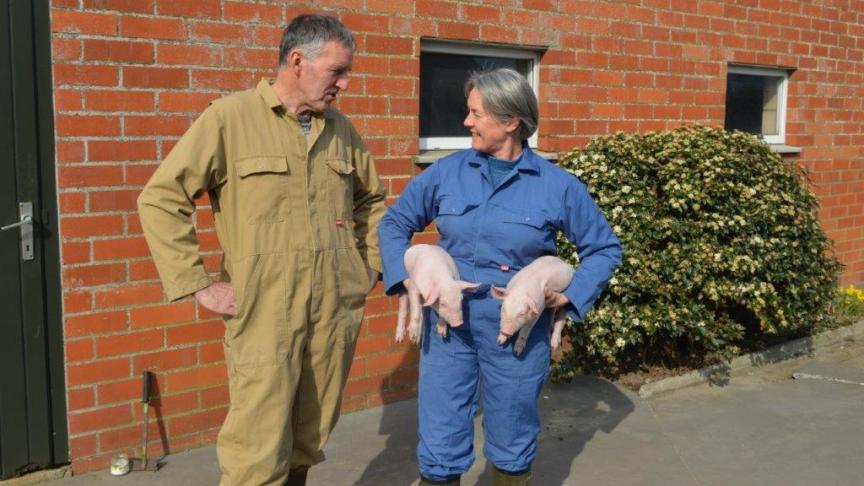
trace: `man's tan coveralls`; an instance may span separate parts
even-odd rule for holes
[[[365,266],[381,271],[376,228],[385,211],[384,194],[368,151],[346,117],[333,108],[313,117],[308,141],[294,113],[287,113],[266,79],[255,88],[216,100],[193,124],[156,171],[137,200],[141,222],[168,298],[174,301],[208,286],[211,282],[203,268],[192,219],[194,200],[208,192],[214,210],[216,230],[224,253],[221,279],[234,285],[237,307],[237,317],[227,318],[224,346],[229,377],[230,409],[219,434],[217,446],[223,485],[283,484],[290,468],[314,465],[325,459],[321,451],[338,418],[342,391],[350,367],[369,284]]]

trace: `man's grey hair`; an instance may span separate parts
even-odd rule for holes
[[[295,49],[299,49],[309,60],[314,60],[328,41],[335,41],[353,51],[356,47],[353,35],[340,20],[332,16],[312,14],[305,14],[295,17],[284,30],[281,38],[279,54],[279,66],[285,66],[288,61],[288,54]]]
[[[516,132],[522,141],[527,140],[536,131],[538,124],[538,102],[533,90],[523,75],[510,68],[498,68],[492,70],[472,73],[464,85],[464,91],[466,98],[472,89],[477,89],[481,97],[484,109],[504,124],[515,118],[521,122]]]

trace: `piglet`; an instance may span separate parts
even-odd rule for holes
[[[452,257],[440,247],[435,245],[417,244],[408,249],[404,256],[405,266],[412,284],[399,298],[399,312],[397,320],[396,341],[401,342],[405,336],[407,319],[407,330],[410,341],[415,344],[419,342],[423,321],[422,306],[431,306],[439,316],[436,332],[443,337],[447,337],[447,324],[456,327],[463,325],[462,304],[463,291],[474,290],[480,285],[459,280],[458,270]]]
[[[517,356],[523,351],[530,333],[545,308],[545,288],[558,292],[565,290],[570,284],[574,272],[573,267],[555,256],[544,256],[535,260],[516,274],[509,282],[506,288],[492,287],[491,291],[494,297],[503,300],[501,308],[500,330],[497,342],[502,344],[518,331],[519,335],[514,345],[514,352]],[[553,332],[551,342],[553,349],[558,347],[565,319],[564,308],[558,308],[553,315]]]

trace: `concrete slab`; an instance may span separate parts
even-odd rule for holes
[[[842,370],[852,373],[864,370],[864,342],[843,342],[820,348],[808,356],[733,372],[721,385],[702,384],[645,399],[600,378],[584,377],[567,384],[546,386],[540,403],[543,425],[532,482],[534,486],[627,485],[651,486],[862,485],[864,439],[864,387],[820,380],[792,380],[792,372],[802,369]],[[326,449],[327,461],[309,471],[309,486],[375,485],[408,486],[417,485],[416,442],[416,400],[410,400],[343,416]],[[59,486],[217,485],[218,469],[213,446],[167,457],[166,466],[158,473],[134,473],[117,479],[105,472],[54,481]],[[491,472],[482,457],[482,435],[478,422],[475,446],[478,457],[472,469],[463,477],[462,485],[492,485]]]

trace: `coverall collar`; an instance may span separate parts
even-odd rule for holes
[[[273,89],[271,80],[266,78],[262,78],[256,87],[256,91],[262,98],[270,109],[275,110],[280,110],[286,115],[296,119],[296,114],[287,112]],[[328,106],[323,113],[318,113],[312,112],[313,119],[322,117],[327,118],[332,118],[332,113],[330,108]]]
[[[540,173],[540,167],[536,158],[531,150],[524,141],[522,146],[523,152],[516,167],[517,172],[522,172],[538,174]],[[481,167],[487,163],[489,155],[472,149],[467,158],[468,164],[477,168]]]

